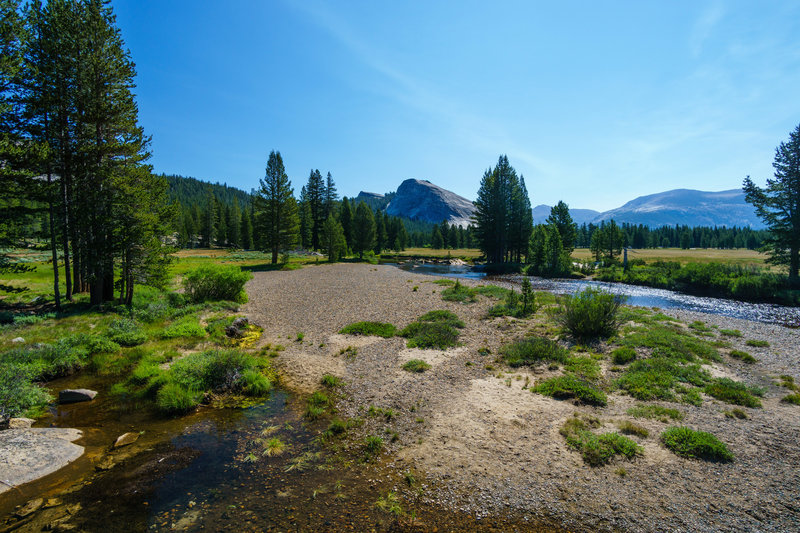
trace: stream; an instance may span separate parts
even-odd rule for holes
[[[775,304],[744,302],[719,298],[696,296],[663,289],[619,283],[602,282],[590,280],[550,279],[529,277],[534,290],[547,291],[557,294],[571,294],[592,286],[625,297],[627,304],[635,306],[668,309],[677,309],[715,314],[764,323],[796,327],[800,326],[800,308],[783,306]],[[521,283],[522,275],[503,275],[489,276],[478,267],[467,265],[451,265],[407,262],[393,265],[407,272],[456,278],[502,282],[517,284]]]

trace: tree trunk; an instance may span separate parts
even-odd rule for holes
[[[55,229],[54,208],[52,198],[48,198],[49,208],[49,216],[50,234],[52,254],[54,285],[54,295],[56,310],[61,312],[61,302],[59,282],[59,271],[57,253],[58,246]],[[50,169],[48,169],[47,180],[48,178],[48,188],[49,190],[52,183],[52,175]]]

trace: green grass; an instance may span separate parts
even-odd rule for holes
[[[739,408],[735,408],[728,411],[723,412],[727,418],[738,419],[748,419],[749,417],[747,413],[743,410]]]
[[[729,353],[729,355],[734,358],[739,359],[748,364],[753,364],[759,361],[757,359],[747,352],[740,350],[733,349]]]
[[[341,334],[371,336],[377,336],[386,338],[390,338],[396,335],[396,329],[394,325],[387,323],[367,321],[362,321],[351,324],[343,328],[338,332]]]
[[[325,387],[330,389],[334,389],[338,387],[342,386],[343,383],[341,378],[330,374],[324,374],[321,380],[321,384]]]
[[[627,409],[626,413],[635,418],[657,419],[663,422],[668,422],[670,419],[679,421],[684,419],[684,414],[678,410],[673,408],[669,408],[657,405],[640,405]]]
[[[738,338],[743,336],[742,332],[740,330],[736,329],[720,329],[719,332],[721,335]]]
[[[499,351],[500,355],[507,364],[512,367],[531,366],[545,362],[551,362],[566,363],[569,352],[556,342],[546,338],[545,337],[527,337],[518,341],[502,346]]]
[[[630,459],[643,453],[643,448],[630,439],[617,433],[607,433],[596,435],[590,431],[590,427],[595,426],[592,422],[587,423],[584,419],[574,417],[567,420],[559,431],[570,447],[581,453],[583,460],[591,466],[598,466],[609,463],[617,455]]]
[[[329,396],[321,391],[315,391],[307,400],[307,408],[305,416],[311,420],[316,420],[322,416],[332,407],[333,403]]]
[[[612,362],[617,365],[623,365],[631,362],[636,359],[637,355],[636,350],[629,346],[623,346],[612,351],[611,354]]]
[[[457,280],[453,285],[441,292],[442,299],[446,301],[453,301],[465,303],[470,303],[476,301],[476,292],[471,288],[462,284]],[[437,280],[441,282],[442,280]]]
[[[444,349],[458,345],[459,329],[464,327],[464,323],[452,312],[445,310],[439,310],[426,313],[410,324],[399,333],[407,339],[407,347],[430,348]]]
[[[792,393],[782,398],[781,402],[796,405],[800,405],[800,393]]]
[[[746,341],[746,345],[753,347],[769,347],[769,342],[764,340],[757,340],[751,339]]]
[[[592,384],[573,375],[563,375],[541,381],[531,388],[531,391],[558,399],[565,399],[574,398],[583,403],[592,405],[605,406],[607,403],[607,397],[605,393],[597,388]]]
[[[573,355],[568,358],[564,366],[564,371],[582,379],[589,381],[595,381],[601,377],[601,369],[597,360],[590,356],[581,356]]]
[[[729,450],[726,445],[710,433],[693,430],[687,427],[672,427],[664,431],[661,435],[661,441],[667,448],[677,455],[688,458],[695,458],[710,461],[729,462],[734,460],[734,456]]]
[[[620,432],[627,435],[633,435],[637,436],[641,438],[647,438],[649,435],[649,431],[645,428],[634,423],[628,420],[624,420],[617,423],[617,426]]]
[[[421,373],[431,368],[431,365],[419,359],[411,359],[402,365],[402,369],[414,373]]]
[[[206,330],[200,325],[199,320],[196,315],[186,315],[164,328],[159,337],[163,339],[186,338],[201,338],[206,336]]]
[[[705,386],[704,392],[711,396],[727,403],[754,408],[762,406],[761,402],[757,396],[763,395],[763,390],[755,387],[749,387],[743,383],[734,381],[728,378],[716,378]]]
[[[130,347],[139,345],[144,343],[148,340],[148,336],[137,322],[131,319],[123,318],[112,322],[106,332],[108,338],[122,346]]]
[[[364,460],[369,461],[374,460],[379,455],[383,449],[384,443],[383,439],[379,436],[373,435],[367,435],[364,440]]]
[[[690,362],[700,360],[704,362],[721,361],[718,350],[706,340],[694,337],[686,333],[679,327],[670,324],[656,323],[643,327],[627,328],[626,335],[619,340],[621,345],[636,348],[648,348],[652,349],[654,357],[665,357]]]
[[[674,400],[676,386],[684,384],[703,386],[710,379],[710,375],[697,364],[686,365],[681,362],[666,358],[650,358],[642,360],[637,360],[630,364],[621,377],[616,380],[615,385],[634,398],[641,400]]]

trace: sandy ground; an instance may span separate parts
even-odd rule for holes
[[[481,297],[476,304],[442,302],[434,277],[410,274],[391,266],[339,264],[308,267],[296,271],[257,273],[247,287],[251,299],[244,310],[251,320],[265,327],[264,342],[286,346],[276,361],[288,386],[302,392],[315,391],[324,372],[341,376],[347,384],[338,407],[342,416],[365,416],[370,406],[394,409],[397,413],[390,426],[400,437],[389,445],[385,460],[396,468],[421,472],[438,487],[426,496],[448,508],[464,510],[478,517],[505,513],[581,531],[800,531],[800,408],[779,401],[788,391],[773,384],[778,374],[792,374],[800,382],[800,335],[796,330],[698,313],[672,313],[683,321],[697,320],[743,331],[744,337],[733,340],[733,347],[748,350],[760,361],[750,366],[728,357],[711,371],[765,387],[764,409],[747,409],[749,420],[729,419],[722,414],[731,407],[706,396],[701,407],[669,403],[686,414],[684,425],[714,433],[732,449],[737,461],[727,464],[680,459],[661,446],[657,436],[670,424],[641,418],[635,422],[651,431],[649,438],[637,439],[645,450],[641,458],[593,468],[584,464],[578,453],[568,449],[558,429],[576,411],[600,417],[606,431],[614,430],[616,421],[630,419],[624,411],[637,403],[630,397],[612,393],[607,408],[594,408],[532,394],[525,386],[554,373],[544,369],[513,370],[494,361],[500,345],[538,330],[536,320],[488,319],[485,311],[493,302]],[[344,325],[363,320],[390,322],[400,328],[432,309],[450,309],[466,322],[460,347],[444,351],[407,349],[404,339],[344,336],[337,333]],[[433,368],[419,375],[403,371],[400,365],[411,358],[425,359]],[[743,346],[746,339],[768,339],[772,345],[762,349]],[[372,431],[376,426],[368,419],[362,432]],[[340,353],[350,347],[356,348],[356,356]],[[480,348],[489,348],[491,355],[479,355]]]

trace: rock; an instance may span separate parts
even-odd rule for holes
[[[226,336],[230,338],[235,338],[241,336],[241,331],[236,327],[232,325],[226,327],[225,332],[226,332]]]
[[[44,508],[51,508],[59,506],[63,504],[62,500],[58,498],[50,498],[44,503]]]
[[[423,220],[440,224],[444,219],[449,223],[465,227],[470,223],[470,219],[475,211],[475,206],[471,201],[455,193],[437,186],[426,180],[406,179],[398,188],[394,197],[386,208],[386,213],[393,216],[400,216],[416,220]]]
[[[96,391],[85,389],[66,389],[59,392],[59,403],[63,404],[68,403],[72,403],[90,401],[94,399],[97,393]]]
[[[106,471],[112,469],[115,465],[114,459],[110,456],[106,456],[100,461],[95,465],[95,470],[99,472],[102,471]]]
[[[25,505],[15,512],[15,516],[19,518],[24,518],[37,511],[44,504],[44,500],[41,498],[37,498],[27,502]]]
[[[11,418],[8,423],[8,429],[19,429],[30,428],[35,421],[35,420],[29,418],[25,418],[21,417],[22,418]]]
[[[118,448],[132,444],[137,441],[139,437],[139,433],[132,432],[128,432],[119,436],[114,443],[113,448]]]
[[[238,329],[242,329],[248,326],[249,320],[245,317],[238,317],[233,321],[232,325]]]
[[[12,343],[24,343],[25,341],[25,339],[21,337],[16,337],[11,340]]]
[[[82,434],[79,430],[70,428],[24,428],[22,429],[11,429],[0,432],[0,473],[3,483],[0,483],[0,493],[22,484],[37,479],[54,472],[83,455],[84,448],[70,442],[80,438]]]

